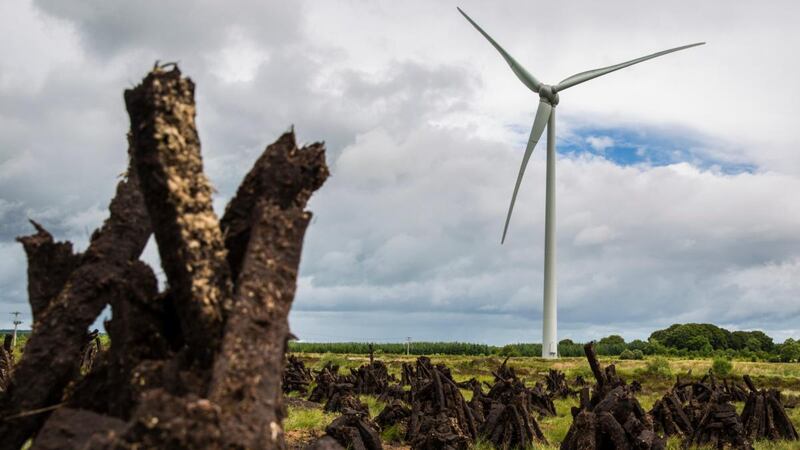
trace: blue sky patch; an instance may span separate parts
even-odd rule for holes
[[[560,154],[575,156],[587,153],[601,157],[622,166],[635,165],[661,166],[683,162],[686,162],[706,170],[712,169],[728,174],[756,171],[756,165],[722,160],[714,157],[703,141],[695,136],[678,132],[668,133],[660,131],[619,128],[606,128],[584,127],[574,131],[571,136],[559,140],[557,149]]]
[[[638,165],[653,166],[662,166],[685,162],[705,170],[714,170],[726,174],[751,173],[756,170],[756,166],[752,164],[722,160],[713,156],[707,145],[707,141],[700,137],[687,132],[623,128],[582,127],[574,130],[567,136],[559,136],[557,150],[559,154],[576,157],[586,154],[595,155],[622,166]],[[525,145],[529,131],[518,125],[513,125],[509,127],[515,132],[526,136],[521,145]],[[537,146],[543,149],[546,136],[546,131]]]

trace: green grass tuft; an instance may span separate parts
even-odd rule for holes
[[[405,428],[399,422],[389,427],[382,431],[381,436],[382,440],[386,442],[395,443],[401,443],[405,437]]]
[[[371,418],[375,418],[382,411],[386,405],[384,402],[379,401],[376,397],[368,395],[360,395],[359,400],[363,403],[367,405],[369,412]]]
[[[284,427],[285,431],[303,430],[312,431],[324,431],[328,424],[330,424],[338,415],[325,412],[321,409],[315,408],[297,408],[290,406],[288,408],[288,416],[284,423]]]

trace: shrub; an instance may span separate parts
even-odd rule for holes
[[[731,362],[729,359],[722,357],[718,357],[713,360],[712,368],[715,374],[721,376],[728,376],[732,371],[733,367]]]
[[[633,350],[639,350],[643,352],[643,353],[647,353],[650,344],[641,340],[637,339],[627,344],[628,349]]]
[[[620,359],[625,360],[640,360],[644,358],[643,352],[642,351],[637,349],[638,350],[625,350],[619,355]]]
[[[800,345],[792,340],[789,339],[781,346],[780,351],[780,359],[784,362],[788,362],[797,361],[800,357]]]
[[[658,377],[668,378],[672,378],[672,373],[667,359],[662,357],[656,357],[647,361],[644,371],[645,374]]]

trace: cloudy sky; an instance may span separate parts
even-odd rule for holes
[[[316,217],[307,235],[291,326],[305,340],[462,340],[492,343],[540,341],[544,220],[544,151],[537,147],[523,183],[505,246],[499,244],[504,217],[538,99],[517,80],[493,48],[456,12],[457,3],[423,1],[249,2],[5,0],[0,7],[0,209],[0,327],[10,327],[11,311],[27,312],[25,255],[13,237],[31,232],[29,216],[81,249],[104,218],[118,176],[125,168],[127,118],[121,91],[138,83],[155,61],[175,61],[197,84],[198,117],[206,170],[218,191],[218,214],[262,149],[293,124],[302,142],[326,141],[332,176],[309,204]],[[762,329],[780,340],[800,337],[800,153],[798,59],[800,52],[800,7],[794,2],[505,2],[499,5],[465,0],[459,4],[539,79],[553,84],[571,74],[687,43],[706,40],[709,44],[638,65],[562,92],[558,113],[558,265],[559,337],[586,340],[617,332],[629,339],[646,337],[652,330],[676,322],[709,321],[735,329]],[[157,253],[151,241],[145,258],[157,267]]]

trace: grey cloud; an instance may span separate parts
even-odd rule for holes
[[[304,8],[302,2],[233,1],[229,2],[203,1],[196,2],[180,1],[162,2],[153,0],[134,2],[36,0],[36,5],[44,12],[68,21],[76,26],[81,33],[83,44],[105,58],[114,58],[125,52],[139,51],[143,48],[161,50],[163,57],[183,58],[198,52],[217,48],[222,45],[231,29],[240,28],[260,42],[290,42],[296,40],[301,30],[301,19]]]

